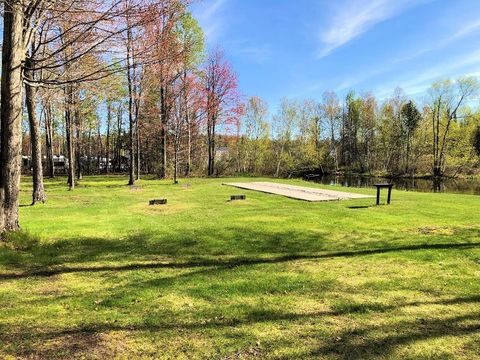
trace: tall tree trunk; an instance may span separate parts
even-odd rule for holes
[[[139,119],[138,112],[138,108],[136,111],[136,180],[140,180],[141,160],[140,136]]]
[[[186,177],[190,176],[192,160],[191,158],[192,146],[192,131],[190,122],[190,118],[188,115],[188,109],[186,109],[187,115],[186,115],[187,135],[187,159],[185,175]]]
[[[72,116],[73,96],[73,92],[72,85],[68,84],[66,87],[65,117],[65,122],[66,126],[65,130],[66,134],[66,141],[68,161],[68,180],[69,190],[74,190],[75,186],[75,159],[74,148],[75,150],[74,141],[74,126]]]
[[[192,139],[190,119],[189,112],[188,95],[187,86],[187,70],[184,69],[183,76],[183,91],[185,115],[185,123],[187,127],[187,157],[185,175],[187,178],[190,174],[191,168],[191,150],[192,144],[191,146]]]
[[[410,131],[407,131],[407,139],[406,156],[406,165],[405,172],[408,176],[409,173],[409,169],[410,155]]]
[[[103,151],[102,146],[103,148],[101,133],[101,125],[100,121],[98,121],[97,134],[97,167],[95,172],[96,174],[100,173],[101,165],[101,160]],[[89,160],[89,168],[90,166],[90,158]]]
[[[45,203],[46,199],[46,195],[44,190],[43,179],[42,154],[41,153],[41,142],[40,125],[36,116],[35,105],[35,98],[36,90],[26,82],[25,86],[26,96],[26,106],[28,114],[30,133],[30,138],[32,150],[33,183],[32,206],[39,202]],[[33,65],[33,61],[27,58],[25,72],[25,77],[30,80],[33,80],[33,71],[29,70]]]
[[[178,161],[179,143],[178,145],[179,139],[176,139],[174,154],[174,170],[173,179],[173,183],[176,184],[178,183],[177,177],[178,171]]]
[[[54,163],[53,140],[53,126],[52,117],[51,104],[47,103],[44,107],[45,117],[45,138],[46,148],[47,170],[48,176],[53,179],[55,174],[54,171]]]
[[[209,177],[214,175],[215,163],[215,121],[214,119],[210,119],[207,127],[208,147],[208,169],[207,173]]]
[[[160,171],[159,177],[162,179],[166,178],[167,154],[167,122],[166,93],[166,89],[162,84],[160,91],[160,107],[161,105],[160,113],[161,117],[160,140],[160,154],[161,158]]]
[[[282,140],[282,143],[278,159],[276,168],[275,177],[279,178],[281,163],[283,154],[285,146],[285,141]]]
[[[75,154],[76,162],[76,172],[77,180],[81,180],[83,177],[83,171],[81,158],[82,154],[82,126],[78,106],[79,106],[78,101],[78,95],[79,94],[75,93],[75,102],[74,100],[75,108],[74,114],[75,122],[74,120],[76,137],[75,139],[76,149],[76,156]]]
[[[117,119],[117,132],[116,153],[116,157],[117,161],[116,166],[116,170],[121,173],[122,168],[121,149],[122,143],[121,145],[122,125],[123,112],[121,104],[118,108]]]
[[[19,0],[15,1],[4,2],[3,25],[2,65],[1,84],[1,96],[0,125],[1,137],[0,172],[0,233],[6,231],[13,231],[19,229],[19,219],[18,215],[19,205],[19,195],[21,168],[22,134],[22,62],[25,56],[25,50],[23,40],[23,11],[22,4]]]
[[[106,142],[105,157],[106,161],[105,168],[105,172],[108,174],[110,170],[110,132],[112,113],[112,105],[109,100],[107,107],[107,121],[106,138]]]
[[[129,162],[129,180],[128,185],[135,185],[135,155],[134,148],[135,144],[134,129],[134,101],[133,97],[134,95],[133,86],[132,69],[133,65],[132,52],[132,33],[130,25],[127,31],[127,40],[126,44],[127,56],[127,77],[128,89],[129,101],[128,105],[129,115],[129,153],[130,157]],[[127,23],[129,20],[127,17]]]

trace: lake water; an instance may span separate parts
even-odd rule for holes
[[[438,192],[455,193],[480,195],[480,179],[444,179],[440,180],[428,179],[418,179],[404,178],[392,179],[373,177],[346,175],[339,176],[331,175],[320,176],[307,179],[308,180],[327,185],[335,185],[349,187],[372,187],[376,183],[393,183],[395,189],[411,191],[432,192]]]

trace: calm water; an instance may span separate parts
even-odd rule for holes
[[[327,185],[337,185],[349,187],[371,187],[376,183],[394,183],[394,188],[409,191],[434,192],[439,192],[456,193],[480,195],[480,180],[476,179],[445,179],[440,181],[431,179],[407,179],[403,178],[395,179],[389,179],[383,178],[346,175],[339,176],[329,175],[325,175],[317,177],[311,178],[309,180]]]

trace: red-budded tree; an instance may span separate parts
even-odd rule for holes
[[[203,91],[205,92],[204,105],[204,111],[207,133],[208,163],[207,176],[213,176],[215,172],[215,141],[218,129],[222,126],[226,129],[230,125],[235,125],[238,121],[242,109],[238,89],[238,84],[236,75],[233,71],[231,65],[225,58],[223,51],[216,49],[209,54],[203,73]]]

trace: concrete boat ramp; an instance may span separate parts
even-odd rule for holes
[[[354,199],[373,198],[373,196],[339,191],[290,185],[270,182],[243,182],[241,183],[225,183],[222,185],[233,186],[238,188],[285,196],[294,199],[304,200],[310,202],[344,200],[349,199]]]

